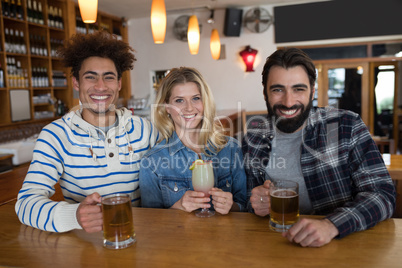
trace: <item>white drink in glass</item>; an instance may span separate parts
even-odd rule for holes
[[[192,182],[194,190],[199,192],[203,192],[206,197],[210,197],[208,192],[214,187],[214,177],[212,165],[211,161],[200,162],[196,161],[192,170]],[[215,215],[214,211],[211,211],[207,209],[202,209],[200,212],[196,213],[196,216],[201,217],[209,217]]]

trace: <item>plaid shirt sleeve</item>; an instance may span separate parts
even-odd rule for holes
[[[308,157],[306,151],[302,157],[302,167],[309,193],[315,209],[315,214],[325,215],[338,229],[340,238],[357,231],[365,230],[392,216],[395,206],[396,197],[395,188],[378,149],[365,125],[358,115],[348,112],[338,112],[331,120],[329,113],[325,115],[325,120],[321,117],[310,140],[306,140],[306,144],[313,144],[312,139],[319,151],[327,153],[320,155],[319,161],[316,157]],[[336,133],[336,146],[328,146],[328,137],[334,136],[330,133]],[[337,127],[332,132],[328,124],[336,122]],[[336,151],[336,158],[332,153]]]
[[[242,149],[244,160],[244,168],[246,173],[247,179],[247,211],[254,213],[254,211],[251,206],[250,200],[251,194],[252,189],[263,184],[268,177],[265,169],[269,161],[269,154],[271,151],[271,140],[273,139],[273,135],[271,134],[267,125],[260,125],[259,128],[254,129],[250,129],[245,136],[242,141]]]

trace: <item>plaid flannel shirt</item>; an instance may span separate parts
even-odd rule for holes
[[[366,126],[358,115],[349,111],[327,108],[312,108],[302,135],[303,139],[301,151],[301,168],[315,215],[325,215],[339,230],[339,239],[353,232],[364,230],[374,226],[379,222],[391,217],[395,208],[396,194],[394,185],[387,170],[381,155]],[[248,130],[242,144],[247,182],[248,202],[247,206],[249,211],[253,211],[249,201],[252,189],[270,178],[266,172],[271,150],[271,146],[275,133],[273,126],[273,118],[267,118],[266,122],[260,124],[258,128]]]

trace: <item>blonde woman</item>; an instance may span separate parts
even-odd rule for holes
[[[210,208],[212,202],[213,210],[225,215],[231,211],[244,211],[246,203],[246,178],[243,166],[243,159],[240,147],[235,139],[224,135],[219,121],[215,119],[216,113],[214,100],[210,89],[201,74],[193,68],[183,67],[172,69],[162,82],[156,99],[157,106],[154,114],[155,125],[160,132],[160,142],[144,156],[141,162],[140,175],[141,202],[143,207],[162,208],[174,208],[189,212],[202,208]],[[212,161],[215,178],[215,187],[209,192],[210,198],[201,192],[194,191],[191,180],[192,174],[188,167],[197,159]]]

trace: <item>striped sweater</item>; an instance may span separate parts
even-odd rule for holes
[[[139,171],[141,157],[158,141],[158,132],[149,121],[136,116],[132,116],[130,111],[124,108],[116,111],[118,118],[118,126],[113,127],[105,134],[95,127],[82,119],[80,111],[72,112],[46,126],[40,134],[36,143],[31,164],[19,194],[15,209],[19,218],[22,223],[42,230],[56,232],[64,232],[74,229],[81,229],[76,217],[76,211],[81,201],[88,195],[98,192],[101,196],[112,193],[130,193],[132,200],[132,206],[140,206]],[[55,202],[49,199],[55,192],[54,186],[59,181],[65,201]]]

